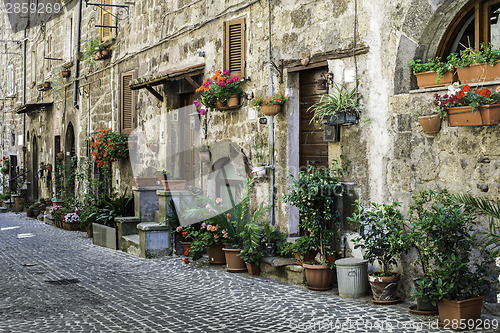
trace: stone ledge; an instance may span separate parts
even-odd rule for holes
[[[178,191],[173,191],[157,190],[157,195],[162,196],[170,196],[191,195],[193,194],[189,191],[184,190]]]
[[[165,225],[161,225],[155,222],[142,222],[144,223],[140,223],[137,225],[137,229],[143,231],[169,231],[169,226]]]
[[[140,222],[140,220],[139,218],[134,216],[135,217],[116,217],[115,220],[118,223],[136,223]]]
[[[292,284],[297,285],[305,285],[306,282],[305,277],[305,271],[303,267],[299,265],[289,265],[276,267],[272,266],[271,262],[276,257],[264,257],[261,261],[260,265],[261,271],[261,276],[284,283]]]

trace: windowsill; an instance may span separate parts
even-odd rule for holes
[[[426,93],[431,92],[446,91],[448,90],[448,86],[442,86],[438,87],[434,87],[430,88],[418,89],[410,90],[409,93],[412,94]],[[469,86],[474,87],[478,87],[478,86],[482,87],[491,86],[495,86],[500,85],[500,80],[496,80],[494,81],[489,81],[474,83],[468,83]]]
[[[18,96],[15,94],[11,95],[8,95],[4,97],[7,99],[14,99]]]

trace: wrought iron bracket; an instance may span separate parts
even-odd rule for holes
[[[277,66],[271,59],[269,62],[278,73],[279,75],[279,83],[283,83],[284,68],[284,64],[283,59],[280,59]]]
[[[121,16],[124,10],[126,13],[125,18],[128,24],[129,22],[129,5],[134,3],[127,2],[127,4],[125,5],[108,4],[96,3],[92,3],[88,1],[90,0],[85,0],[86,6],[86,7],[91,6],[97,7],[108,13],[117,20],[122,20]],[[120,10],[117,15],[114,14],[105,7],[115,7],[120,9]]]

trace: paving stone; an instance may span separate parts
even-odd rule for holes
[[[0,333],[53,332],[277,332],[416,332],[410,325],[421,325],[421,332],[440,332],[426,327],[429,321],[438,319],[409,315],[407,303],[386,307],[373,305],[365,300],[355,300],[340,298],[332,292],[315,292],[299,287],[243,274],[226,273],[221,266],[208,266],[205,261],[195,264],[185,265],[182,257],[167,257],[151,260],[142,259],[125,253],[93,245],[84,232],[70,232],[12,213],[0,214],[0,228],[18,226],[17,229],[0,230]],[[394,325],[388,330],[367,327],[377,322]],[[17,234],[34,234],[28,238],[18,238]]]

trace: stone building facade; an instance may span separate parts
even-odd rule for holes
[[[312,88],[325,93],[325,77],[353,88],[357,75],[363,104],[362,121],[349,127],[341,127],[337,142],[329,142],[315,147],[323,165],[342,154],[351,162],[344,180],[356,183],[354,193],[363,201],[385,202],[400,201],[407,206],[413,193],[430,188],[448,188],[454,192],[464,192],[495,200],[500,190],[500,148],[496,148],[498,126],[449,127],[445,122],[437,135],[424,135],[414,114],[416,110],[432,108],[433,92],[416,90],[415,78],[405,68],[408,61],[415,58],[426,59],[439,54],[441,45],[467,6],[481,1],[457,0],[339,0],[335,1],[191,0],[141,0],[129,4],[125,1],[88,1],[127,7],[108,7],[114,16],[108,17],[101,7],[87,4],[84,0],[61,1],[61,12],[43,21],[40,17],[19,17],[14,27],[3,3],[2,18],[1,90],[1,150],[26,170],[30,197],[51,197],[55,190],[52,180],[36,171],[39,161],[54,162],[58,151],[64,152],[66,161],[89,158],[89,139],[100,127],[124,130],[124,107],[129,109],[139,146],[131,160],[113,163],[113,184],[122,189],[133,185],[133,176],[150,176],[154,171],[166,169],[176,177],[187,178],[191,186],[214,190],[225,157],[230,159],[235,181],[249,176],[251,167],[258,165],[257,155],[264,154],[266,162],[270,162],[269,150],[274,153],[275,165],[274,201],[270,200],[271,182],[269,177],[256,184],[256,199],[274,204],[275,223],[292,236],[298,234],[298,212],[281,201],[287,191],[289,171],[296,173],[309,159],[307,152],[307,127],[304,108]],[[246,97],[267,95],[269,91],[286,92],[291,102],[273,119],[274,149],[270,149],[269,118],[267,124],[259,124],[260,115],[243,101],[241,108],[231,111],[211,111],[199,118],[191,105],[197,86],[218,69],[227,69],[227,33],[234,24],[239,25],[242,41],[243,67],[238,69]],[[89,65],[76,56],[84,41],[93,37],[101,40],[104,35],[112,57]],[[202,162],[195,151],[204,141],[215,147],[210,165]],[[148,150],[146,143],[158,144],[158,153]],[[39,89],[46,80],[52,81],[52,89]],[[71,70],[70,78],[61,78],[61,69]],[[127,82],[139,79],[134,85],[136,89],[130,91]],[[131,106],[122,97],[124,93],[131,97]],[[265,138],[263,147],[256,144],[258,138]]]

